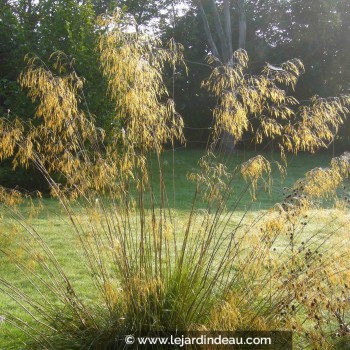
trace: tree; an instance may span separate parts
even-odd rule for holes
[[[230,0],[225,0],[220,4],[214,0],[209,0],[206,4],[201,0],[195,0],[194,2],[197,7],[202,20],[207,39],[211,53],[216,59],[225,64],[232,67],[233,63],[233,39],[231,17],[231,12],[233,8],[237,11],[239,20],[239,27],[238,48],[245,48],[246,44],[246,26],[245,0],[236,0],[233,7]],[[222,132],[221,147],[224,151],[233,151],[234,147],[234,140],[232,135],[224,131]],[[210,13],[213,22],[213,26],[210,25],[207,13]],[[223,13],[220,15],[219,10]]]
[[[292,0],[288,1],[264,0],[257,3],[254,11],[259,11],[263,18],[259,22],[259,36],[265,40],[272,48],[270,55],[269,62],[276,63],[291,57],[299,57],[303,62],[306,69],[305,73],[301,78],[295,96],[300,99],[304,100],[314,95],[324,96],[348,93],[350,86],[350,74],[347,68],[350,51],[350,3],[345,0],[312,0],[308,1]],[[348,134],[350,126],[348,119],[339,134],[338,147],[349,149],[349,140]]]
[[[197,76],[204,68],[205,61],[204,57],[208,54],[215,56],[221,64],[227,64],[229,55],[227,49],[231,41],[233,50],[244,47],[251,58],[250,70],[258,73],[266,61],[277,67],[283,62],[293,57],[301,59],[305,65],[305,72],[298,82],[298,90],[289,92],[301,100],[306,100],[314,95],[326,96],[347,93],[350,79],[347,67],[350,50],[350,31],[349,22],[350,4],[344,0],[312,0],[307,2],[298,0],[285,0],[231,1],[197,0],[192,2],[191,8],[187,15],[179,21],[175,34],[178,41],[184,43],[186,55],[192,61],[200,64],[189,63],[190,75],[183,83],[178,82],[179,87],[176,91],[177,95],[181,97],[181,89],[186,91],[188,85],[195,85],[191,81],[192,77]],[[196,95],[204,93],[199,88],[190,90],[185,98],[188,102],[194,100]],[[194,114],[198,120],[203,113],[190,111],[190,119]],[[229,31],[224,28],[231,28],[231,40],[227,41]],[[211,124],[203,121],[202,128]],[[345,127],[341,133],[346,133],[349,127]],[[231,26],[228,21],[229,16],[231,20]],[[231,11],[226,11],[229,5]],[[207,44],[203,47],[203,40]]]
[[[0,113],[7,113],[20,114],[25,117],[30,114],[30,105],[21,91],[16,81],[18,74],[25,65],[23,61],[23,56],[27,53],[31,42],[29,38],[33,39],[34,35],[28,34],[29,28],[29,23],[34,20],[32,11],[25,16],[20,14],[23,7],[20,3],[14,3],[6,0],[2,0],[0,7],[0,30],[1,34],[0,49]]]
[[[66,68],[74,69],[77,74],[85,79],[84,90],[79,103],[79,107],[96,118],[97,125],[102,126],[108,131],[112,128],[111,122],[114,112],[114,108],[106,95],[107,83],[99,68],[99,55],[95,48],[98,35],[95,23],[96,16],[90,1],[81,2],[76,0],[42,0],[38,2],[30,0],[19,0],[15,1],[3,1],[0,16],[0,29],[3,36],[0,45],[1,72],[0,87],[0,107],[2,114],[13,120],[18,115],[23,121],[31,119],[35,112],[36,103],[26,97],[26,92],[21,89],[18,83],[17,78],[25,67],[24,59],[26,55],[35,55],[52,70],[53,62],[49,57],[55,52],[64,52]],[[14,176],[9,170],[10,176],[2,180],[10,185],[14,183],[26,189],[33,189],[31,177],[38,178],[32,175],[33,168],[29,168],[29,174],[22,169],[18,169]],[[10,168],[10,164],[2,163],[6,170]],[[85,100],[89,100],[89,106],[86,105]]]

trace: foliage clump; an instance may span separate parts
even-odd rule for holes
[[[310,100],[308,105],[300,105],[299,101],[287,94],[286,88],[294,89],[300,76],[304,73],[304,67],[300,60],[295,59],[285,62],[279,67],[275,67],[268,64],[264,67],[262,73],[258,75],[251,75],[247,73],[248,61],[248,56],[245,50],[239,50],[234,53],[234,60],[232,65],[220,65],[214,68],[208,80],[202,84],[220,100],[214,111],[216,137],[220,137],[223,130],[232,135],[236,141],[240,141],[245,132],[250,131],[254,136],[254,140],[258,145],[267,140],[274,140],[279,148],[283,158],[286,151],[297,154],[300,150],[313,153],[318,149],[326,147],[333,139],[348,112],[347,107],[350,103],[350,97],[346,95],[334,98],[322,98],[315,96]]]

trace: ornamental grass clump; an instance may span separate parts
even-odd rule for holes
[[[5,236],[9,238],[0,248],[1,257],[27,279],[21,286],[1,272],[0,291],[22,308],[20,315],[6,308],[0,312],[7,326],[17,327],[26,337],[5,345],[33,349],[113,349],[124,344],[125,334],[199,330],[294,330],[296,348],[328,349],[337,345],[333,337],[345,339],[349,332],[349,241],[345,234],[349,225],[346,181],[350,170],[349,153],[333,159],[329,167],[313,169],[290,188],[284,188],[284,199],[269,210],[251,214],[236,209],[247,192],[255,201],[261,189],[271,190],[274,171],[286,176],[286,152],[315,151],[332,141],[336,129],[342,124],[350,99],[347,95],[329,99],[313,98],[308,106],[300,106],[297,100],[287,95],[283,87],[294,87],[304,68],[299,60],[288,61],[275,71],[267,66],[258,77],[247,74],[248,55],[242,49],[234,53],[234,65],[220,66],[216,61],[210,78],[203,84],[218,98],[211,141],[196,169],[187,176],[195,185],[191,208],[183,218],[172,206],[166,186],[163,157],[165,146],[184,141],[182,117],[176,113],[174,102],[169,98],[162,76],[166,64],[184,66],[181,46],[171,42],[165,47],[156,39],[131,30],[120,11],[112,17],[101,17],[99,23],[101,68],[108,82],[108,93],[115,104],[115,123],[107,138],[105,131],[95,126],[94,119],[87,111],[83,89],[84,83],[62,53],[53,54],[54,70],[50,70],[36,58],[28,58],[28,66],[18,80],[37,104],[35,120],[25,123],[19,119],[1,118],[0,159],[12,157],[14,166],[34,164],[42,173],[50,185],[52,196],[58,199],[62,210],[57,216],[70,234],[60,244],[74,244],[79,247],[69,265],[83,277],[84,288],[66,272],[67,263],[54,254],[54,250],[45,240],[45,227],[36,227],[23,208],[26,201],[17,190],[0,189],[2,219],[12,218]],[[277,140],[283,163],[271,162],[260,154],[232,168],[228,157],[218,155],[221,133],[230,132],[238,141],[247,130],[254,130],[256,143],[271,139]],[[235,186],[238,182],[244,183],[243,188]]]

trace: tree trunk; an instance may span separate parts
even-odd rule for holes
[[[220,152],[227,153],[232,153],[235,149],[235,140],[233,136],[228,132],[225,130],[223,130],[221,134],[220,144],[219,149]]]
[[[245,49],[246,43],[246,19],[245,4],[245,0],[237,0],[237,4],[239,19],[239,37],[238,44],[239,48]],[[233,136],[224,130],[221,135],[220,148],[223,152],[230,152],[234,151],[235,147],[235,141]],[[225,32],[229,41],[229,37],[228,32],[232,33],[231,27],[230,10],[230,0],[224,0],[225,22]],[[232,46],[232,36],[230,40]],[[227,63],[232,65],[232,61]]]
[[[210,0],[216,35],[217,34],[220,51],[220,53],[216,45],[208,20],[207,16],[203,7],[202,0],[193,0],[197,7],[200,15],[203,22],[204,28],[210,49],[213,55],[217,58],[224,64],[229,66],[233,64],[233,50],[232,37],[231,14],[231,0],[223,0],[223,11],[224,9],[223,17],[220,17],[215,0]],[[234,0],[236,1],[239,18],[239,48],[245,48],[246,42],[246,25],[245,0]],[[235,141],[233,136],[223,129],[219,145],[220,151],[227,152],[232,152],[235,148]]]
[[[203,22],[204,28],[207,38],[210,49],[215,57],[219,58],[219,53],[212,35],[208,21],[207,17],[204,10],[201,0],[197,0],[196,3],[198,7],[201,18]]]
[[[229,47],[227,39],[223,29],[222,22],[220,18],[215,0],[211,0],[211,5],[212,5],[214,21],[215,27],[219,40],[221,50],[221,54],[222,62],[225,63],[229,60]]]
[[[229,64],[232,64],[233,47],[232,44],[232,37],[231,18],[231,11],[230,0],[224,0],[224,26],[226,38],[228,45],[228,60],[227,60]]]
[[[246,14],[245,9],[244,0],[238,0],[238,4],[239,24],[239,48],[245,49],[246,43]]]

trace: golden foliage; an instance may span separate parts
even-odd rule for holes
[[[270,163],[267,159],[260,155],[250,159],[246,162],[242,164],[241,169],[242,176],[245,180],[250,179],[252,186],[252,193],[253,199],[256,199],[255,196],[257,185],[259,178],[263,179],[265,188],[270,188],[272,180],[271,175],[271,168]],[[268,175],[266,179],[262,176],[265,174]]]
[[[305,178],[297,181],[293,188],[293,192],[295,199],[298,195],[299,198],[303,197],[310,199],[330,199],[335,200],[338,196],[337,191],[348,177],[350,170],[350,154],[347,152],[340,156],[333,158],[329,167],[320,168],[320,167],[313,169],[305,174]]]
[[[260,75],[251,75],[247,73],[248,61],[247,53],[243,50],[239,50],[234,53],[234,63],[214,68],[208,80],[203,84],[218,100],[218,104],[214,111],[215,124],[214,129],[214,144],[219,139],[223,131],[230,133],[236,141],[240,141],[245,131],[250,131],[255,135],[254,140],[258,144],[267,139],[274,140],[280,149],[283,157],[286,151],[296,153],[303,151],[314,152],[318,149],[326,146],[332,141],[348,110],[346,106],[350,105],[350,97],[346,95],[334,98],[327,98],[313,97],[308,105],[301,105],[293,96],[288,96],[283,86],[294,88],[300,75],[304,73],[304,68],[300,60],[291,60],[284,63],[279,68],[267,64]]]
[[[185,221],[177,221],[166,202],[165,180],[160,156],[165,142],[183,141],[183,120],[176,114],[173,101],[169,100],[162,77],[166,62],[174,65],[183,62],[182,49],[171,41],[168,48],[162,48],[158,40],[127,29],[122,13],[117,11],[113,17],[101,17],[99,25],[102,30],[99,43],[102,69],[108,80],[110,96],[115,103],[117,124],[123,128],[113,130],[111,143],[105,145],[104,132],[95,127],[93,118],[80,108],[84,83],[69,65],[64,64],[62,54],[54,54],[56,75],[36,59],[29,59],[27,68],[18,81],[38,104],[35,122],[0,120],[0,160],[14,156],[13,166],[28,165],[30,161],[42,171],[66,211],[82,250],[89,275],[101,295],[105,314],[102,321],[78,297],[59,263],[40,235],[29,225],[22,226],[42,250],[35,251],[25,240],[22,254],[30,257],[28,266],[17,265],[45,290],[49,290],[73,316],[68,323],[77,332],[80,342],[91,330],[109,336],[130,326],[132,330],[196,329],[208,326],[218,329],[254,328],[260,330],[275,328],[292,329],[300,335],[305,332],[309,343],[317,348],[326,348],[326,329],[338,329],[341,334],[349,334],[347,321],[344,316],[348,312],[349,264],[348,244],[343,244],[341,236],[332,247],[326,245],[330,233],[308,232],[309,218],[320,199],[337,200],[337,192],[350,172],[349,154],[333,159],[329,168],[317,168],[309,172],[290,189],[283,202],[247,222],[245,212],[236,224],[226,206],[234,191],[232,183],[236,175],[244,178],[255,200],[259,180],[268,191],[272,183],[272,163],[259,154],[233,170],[218,161],[211,145],[200,162],[200,171],[188,175],[197,185],[192,208]],[[331,141],[347,110],[350,98],[346,96],[330,99],[313,98],[309,106],[301,106],[279,86],[284,85],[293,88],[304,68],[299,60],[288,61],[280,67],[266,66],[260,76],[247,75],[248,56],[244,50],[234,53],[235,64],[215,67],[205,86],[220,100],[215,112],[214,145],[223,130],[228,130],[238,141],[248,129],[254,131],[257,144],[267,138],[276,139],[282,152],[314,151]],[[38,313],[45,309],[47,319],[53,322],[46,328],[58,333],[65,321],[52,317],[52,309],[56,310],[55,304],[39,305],[29,297],[25,301]],[[151,151],[155,154],[161,196],[157,210],[154,190],[149,180],[152,166],[148,162]],[[21,203],[21,193],[0,188],[0,201],[9,207]],[[86,216],[79,216],[66,198],[67,192],[71,198],[81,197]],[[21,304],[25,297],[0,277],[1,286]],[[63,185],[52,179],[51,172],[58,172],[66,181]],[[206,209],[196,207],[196,194],[202,195]],[[33,273],[37,267],[44,271],[48,281]],[[12,252],[0,247],[9,256],[17,258]],[[280,173],[286,170],[276,162]],[[331,227],[333,217],[326,222]],[[44,339],[51,346],[49,337]]]
[[[261,155],[258,155],[241,164],[240,171],[245,181],[249,180],[251,194],[254,201],[256,198],[256,192],[259,179],[263,181],[264,189],[270,191],[272,185],[271,166],[271,162]],[[277,162],[273,162],[276,166],[281,175],[284,176],[286,172],[286,170],[282,165]]]
[[[28,95],[33,101],[38,101],[35,118],[41,120],[26,123],[18,119],[12,122],[3,118],[0,122],[0,132],[3,136],[0,141],[0,160],[13,156],[13,166],[28,166],[32,161],[52,185],[52,195],[57,196],[63,190],[72,198],[80,197],[89,192],[105,193],[114,196],[123,195],[130,180],[134,179],[135,168],[143,174],[142,180],[143,184],[137,183],[138,187],[144,187],[148,180],[148,172],[146,168],[146,153],[150,151],[161,152],[163,145],[176,139],[184,140],[182,132],[183,120],[175,111],[174,102],[168,98],[162,75],[166,63],[175,64],[183,62],[182,48],[171,41],[167,48],[162,48],[159,40],[137,33],[124,32],[122,12],[117,12],[112,18],[100,18],[99,26],[109,29],[100,35],[99,45],[102,69],[108,80],[110,94],[116,104],[116,120],[121,121],[123,128],[112,133],[112,143],[104,145],[104,131],[96,127],[92,116],[81,109],[81,101],[84,101],[83,87],[84,81],[78,77],[71,62],[66,63],[64,54],[58,52],[51,56],[57,74],[50,70],[37,58],[27,58],[27,68],[19,77],[19,84],[28,91]],[[51,177],[52,172],[58,173],[63,182],[60,186]]]
[[[121,11],[117,11],[112,17],[101,17],[99,25],[104,28],[108,28],[105,34],[100,36],[99,43],[99,48],[101,55],[101,63],[103,71],[108,80],[110,95],[116,106],[116,119],[122,120],[125,125],[125,142],[128,147],[156,150],[160,150],[165,142],[171,141],[175,138],[183,140],[182,128],[183,122],[180,116],[176,113],[173,101],[169,99],[162,75],[165,63],[169,63],[174,66],[183,63],[182,47],[171,40],[167,48],[162,48],[160,40],[139,32],[126,32],[122,30],[123,18]]]
[[[23,202],[23,197],[20,191],[8,189],[1,186],[0,187],[0,203],[3,203],[7,206],[14,206],[19,204]]]
[[[215,158],[214,154],[209,152],[199,160],[200,171],[194,172],[189,173],[187,176],[189,180],[196,182],[198,191],[199,191],[204,201],[209,203],[214,202],[223,203],[225,196],[230,190],[230,182],[232,179],[232,174],[229,174],[227,167],[223,164],[217,162],[212,158]]]

